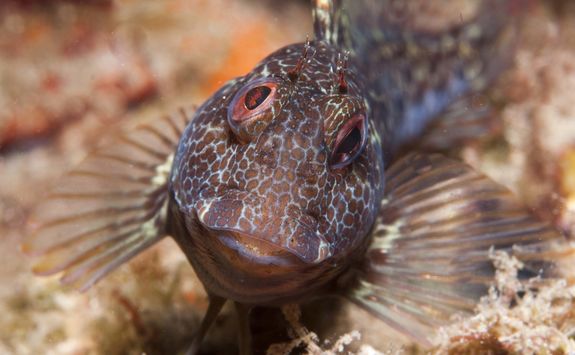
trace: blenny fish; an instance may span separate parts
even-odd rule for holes
[[[429,345],[434,328],[447,322],[454,313],[471,313],[480,297],[486,294],[496,272],[489,257],[491,249],[505,251],[524,262],[520,278],[560,276],[557,260],[572,252],[564,236],[531,214],[504,188],[463,163],[432,152],[485,132],[486,107],[471,108],[469,100],[489,86],[504,68],[513,46],[512,12],[519,6],[519,0],[484,0],[475,16],[440,32],[416,30],[389,16],[390,0],[314,0],[313,8],[315,39],[278,49],[245,75],[228,82],[194,112],[188,110],[144,124],[92,153],[55,188],[31,219],[32,232],[23,245],[25,252],[41,257],[33,271],[43,275],[63,272],[62,281],[85,290],[129,259],[168,236],[174,238],[190,262],[209,295],[209,307],[189,353],[197,353],[203,337],[227,300],[235,303],[240,321],[240,353],[250,353],[249,311],[256,306],[277,306],[332,294],[343,296],[424,345]]]

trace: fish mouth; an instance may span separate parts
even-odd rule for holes
[[[211,236],[215,237],[222,246],[255,263],[283,265],[293,265],[298,263],[317,264],[329,258],[332,254],[328,241],[312,226],[305,225],[295,218],[288,219],[288,223],[292,226],[287,233],[280,228],[275,230],[264,225],[259,226],[245,221],[245,212],[248,208],[252,213],[261,210],[252,204],[259,201],[251,197],[239,198],[238,192],[234,191],[233,198],[227,194],[217,197],[196,202],[195,209],[197,219],[204,229],[208,231]],[[267,225],[280,221],[279,217],[272,221]],[[240,219],[245,223],[239,223]]]
[[[288,250],[282,247],[245,233],[239,231],[217,230],[212,230],[220,243],[226,248],[235,252],[242,257],[254,263],[259,264],[285,266],[295,265],[299,263],[299,258]]]

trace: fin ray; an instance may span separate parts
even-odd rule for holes
[[[63,181],[50,192],[46,201],[40,204],[29,221],[30,231],[22,246],[23,251],[39,257],[33,271],[44,276],[62,272],[62,282],[73,285],[81,290],[85,290],[118,266],[161,239],[166,235],[165,221],[167,208],[168,182],[169,168],[180,137],[191,116],[182,111],[180,115],[168,116],[150,123],[142,123],[133,130],[118,136],[88,156],[81,164],[66,175]]]
[[[448,323],[454,314],[472,312],[480,297],[485,295],[493,282],[496,269],[489,256],[493,250],[504,251],[524,262],[524,268],[520,270],[520,277],[560,277],[559,260],[574,256],[575,250],[560,233],[534,217],[530,212],[514,199],[511,193],[465,164],[437,155],[410,154],[401,159],[386,171],[388,193],[382,204],[372,243],[369,247],[365,262],[355,270],[356,287],[347,294],[352,301],[423,344],[429,344],[435,326]]]

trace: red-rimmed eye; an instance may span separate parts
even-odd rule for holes
[[[358,156],[359,156],[367,142],[367,124],[365,116],[363,113],[357,113],[340,128],[334,142],[330,162],[331,167],[335,169],[341,168],[349,164]]]
[[[228,121],[235,134],[243,141],[248,141],[255,136],[268,124],[271,119],[271,107],[277,95],[277,89],[278,83],[272,79],[263,79],[251,83],[247,85],[239,91],[233,99],[228,109]]]
[[[269,86],[261,85],[263,86],[257,86],[251,89],[245,94],[244,103],[245,107],[249,110],[253,110],[260,106],[269,96],[272,90]]]

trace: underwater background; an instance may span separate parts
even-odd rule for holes
[[[55,277],[39,278],[30,273],[31,260],[20,253],[19,244],[26,231],[26,218],[49,188],[58,183],[61,176],[103,140],[104,133],[119,130],[176,111],[179,107],[200,104],[227,80],[250,70],[259,60],[279,47],[312,37],[311,9],[308,1],[238,0],[87,0],[83,1],[27,0],[1,0],[0,5],[0,251],[0,354],[171,354],[186,348],[207,306],[204,290],[183,254],[171,239],[166,239],[116,271],[85,294],[63,288]],[[565,1],[532,1],[518,30],[520,34],[512,65],[486,95],[477,95],[475,105],[491,105],[494,110],[492,133],[449,152],[509,188],[545,220],[551,221],[571,237],[575,232],[575,2]],[[459,320],[439,332],[435,353],[479,353],[490,350],[505,353],[575,353],[575,316],[572,309],[575,290],[569,283],[558,283],[516,306],[497,296],[514,289],[514,263],[501,256],[497,294],[480,305],[476,317]],[[273,345],[270,353],[283,353],[306,342],[308,352],[411,353],[421,351],[376,319],[346,302],[334,305],[334,311],[298,318],[298,309],[285,310],[293,328],[293,343]],[[397,14],[428,30],[438,30],[472,15],[478,1],[418,0],[407,3],[397,1]],[[235,351],[235,321],[230,311],[223,313],[206,340],[205,350],[214,353]]]

